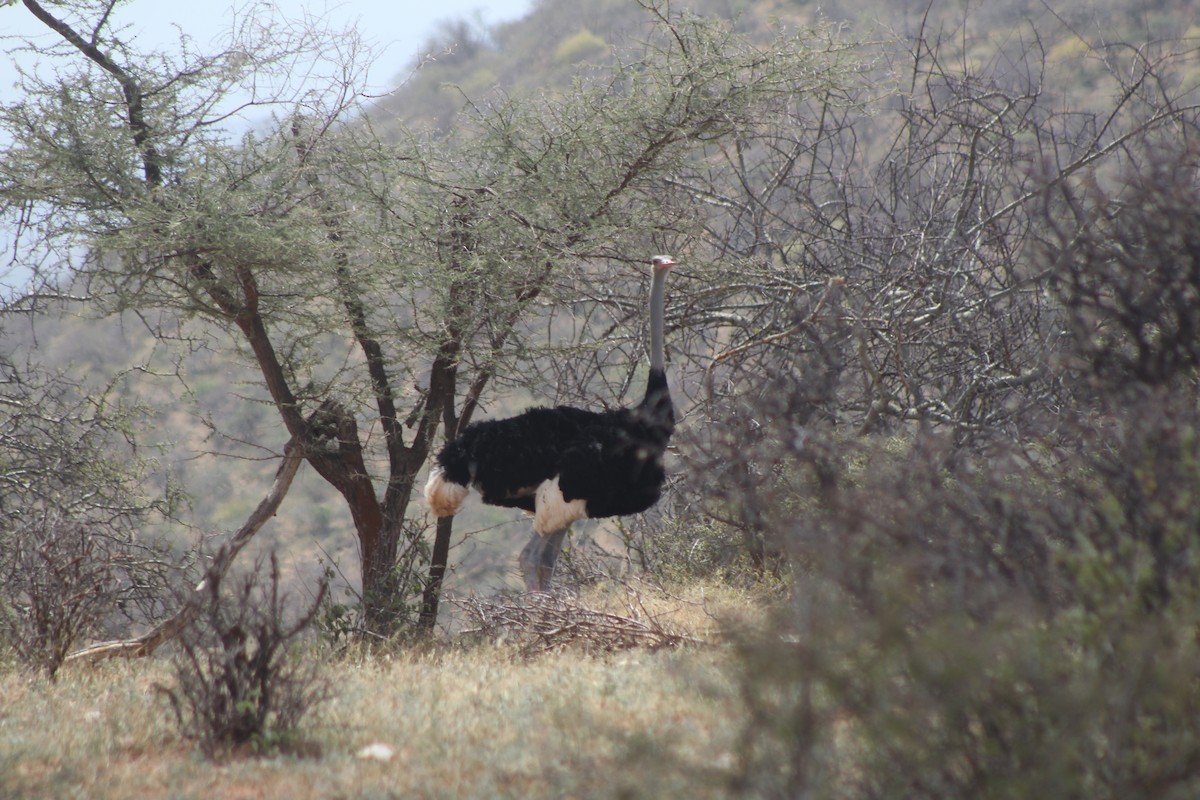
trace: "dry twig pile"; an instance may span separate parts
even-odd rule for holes
[[[647,611],[636,593],[630,592],[627,601],[627,615],[592,609],[580,603],[577,597],[564,593],[535,593],[509,598],[456,597],[446,599],[466,614],[470,625],[464,634],[517,643],[523,655],[532,655],[574,647],[596,652],[612,652],[637,648],[657,649],[699,643],[698,639],[667,627],[659,617]]]

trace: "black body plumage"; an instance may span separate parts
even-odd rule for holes
[[[671,256],[654,256],[650,295],[650,370],[645,397],[636,407],[605,411],[592,411],[563,406],[534,408],[512,418],[473,423],[440,451],[424,490],[432,514],[442,518],[455,515],[473,485],[487,504],[520,508],[534,514],[533,534],[519,557],[528,592],[546,590],[570,524],[579,519],[628,515],[645,511],[658,501],[665,478],[663,457],[674,428],[674,414],[665,373],[665,278],[676,262]]]
[[[533,513],[538,486],[557,477],[564,501],[584,499],[588,517],[605,517],[638,513],[651,507],[658,500],[665,477],[663,456],[674,428],[674,413],[664,372],[651,370],[645,398],[638,406],[607,411],[592,411],[564,406],[532,408],[512,418],[477,422],[468,426],[459,437],[446,445],[436,459],[448,481],[478,488],[486,504],[520,508]]]

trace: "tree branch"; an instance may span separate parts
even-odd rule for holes
[[[208,587],[220,582],[241,550],[267,521],[274,516],[287,493],[303,459],[303,447],[293,438],[285,445],[283,457],[270,490],[233,537],[222,545],[214,557],[203,578],[192,591],[176,613],[147,632],[133,639],[114,641],[94,645],[72,654],[65,659],[66,663],[78,661],[93,663],[106,659],[120,657],[133,658],[151,655],[159,646],[177,636],[195,617],[205,600]]]
[[[150,140],[153,130],[145,118],[144,107],[145,94],[136,78],[92,42],[86,40],[66,23],[50,14],[37,0],[22,0],[25,7],[38,19],[57,33],[94,63],[115,77],[121,86],[127,110],[127,122],[133,134],[133,140],[141,156],[146,184],[153,189],[162,185],[161,156]]]

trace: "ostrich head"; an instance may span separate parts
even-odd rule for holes
[[[679,263],[672,257],[668,255],[656,255],[651,258],[651,262],[653,267],[656,272],[660,271],[665,272]]]

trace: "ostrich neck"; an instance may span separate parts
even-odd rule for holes
[[[665,315],[664,306],[666,269],[654,269],[652,277],[652,283],[650,291],[650,370],[661,373],[665,371],[664,345],[665,327]]]

